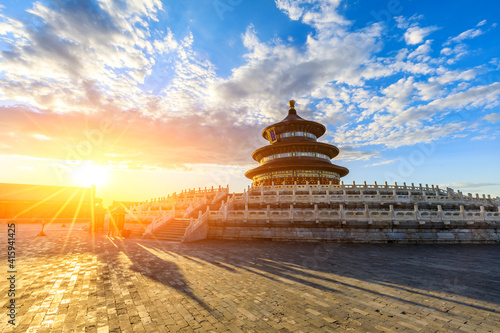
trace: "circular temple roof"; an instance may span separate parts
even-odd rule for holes
[[[311,133],[315,135],[318,138],[323,135],[326,131],[325,126],[319,123],[312,121],[306,120],[297,115],[297,113],[294,107],[295,101],[291,100],[289,103],[290,107],[288,114],[283,120],[277,123],[268,126],[262,131],[262,135],[265,139],[269,141],[269,135],[268,130],[274,127],[277,135],[282,133],[294,131],[301,131]]]
[[[339,149],[332,145],[324,143],[318,142],[302,142],[298,143],[285,143],[277,145],[270,145],[262,147],[256,150],[252,154],[252,158],[258,162],[263,158],[270,155],[289,152],[312,152],[321,153],[327,155],[331,158],[336,157],[339,153]]]
[[[291,158],[284,158],[280,161],[276,161],[276,163],[267,163],[259,166],[246,172],[245,176],[250,179],[253,179],[254,176],[265,173],[270,172],[282,170],[319,170],[332,171],[338,173],[341,178],[349,173],[349,171],[347,168],[333,164],[328,161],[320,161],[317,159],[309,158],[305,158],[298,160]]]

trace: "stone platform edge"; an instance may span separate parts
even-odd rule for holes
[[[437,226],[423,225],[415,226],[414,223],[407,225],[371,225],[367,224],[349,225],[340,223],[333,225],[313,225],[279,226],[251,224],[241,224],[227,223],[223,225],[210,223],[208,230],[207,239],[244,240],[302,241],[323,241],[357,243],[478,243],[500,243],[500,232],[497,225],[478,223],[466,226],[461,223],[457,225]]]

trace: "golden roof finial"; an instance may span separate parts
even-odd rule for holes
[[[295,103],[295,101],[294,100],[290,100],[289,103],[290,109],[294,109]]]

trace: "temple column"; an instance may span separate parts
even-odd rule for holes
[[[294,223],[294,206],[292,205],[290,205],[290,213],[289,211],[291,223]]]

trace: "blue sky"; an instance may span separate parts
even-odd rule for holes
[[[428,183],[473,192],[500,195],[499,155],[500,34],[497,20],[500,5],[493,1],[424,1],[250,0],[176,1],[144,0],[101,0],[61,1],[4,1],[0,8],[0,142],[1,182],[18,182],[73,185],[75,169],[87,164],[105,168],[110,176],[107,184],[98,188],[98,195],[108,198],[139,200],[162,195],[185,188],[228,183],[233,191],[240,191],[250,183],[242,174],[256,163],[249,157],[253,150],[267,143],[259,135],[264,127],[285,117],[288,99],[296,99],[299,116],[326,124],[328,132],[320,140],[339,146],[341,153],[333,162],[351,169],[344,181]],[[137,190],[123,191],[127,184]]]

